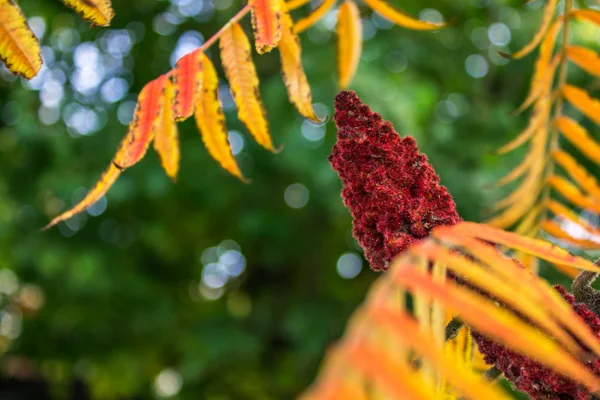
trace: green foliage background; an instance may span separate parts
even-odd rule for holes
[[[107,195],[108,207],[99,217],[83,217],[76,232],[63,225],[44,233],[37,230],[92,185],[107,165],[126,129],[117,117],[119,103],[107,104],[96,94],[87,106],[104,110],[105,127],[89,135],[70,134],[63,120],[46,126],[39,121],[40,93],[3,73],[0,88],[0,267],[13,270],[21,281],[38,284],[46,297],[43,308],[34,318],[25,318],[20,336],[12,344],[6,357],[23,356],[33,361],[60,394],[74,375],[89,382],[97,398],[154,398],[154,378],[167,367],[178,371],[184,380],[179,399],[287,399],[298,393],[313,380],[325,348],[340,336],[349,315],[362,300],[376,275],[363,261],[363,270],[354,280],[341,279],[335,265],[342,253],[359,250],[351,236],[351,219],[340,198],[340,183],[326,159],[336,138],[333,123],[328,121],[324,140],[315,144],[301,136],[303,121],[287,102],[276,53],[255,57],[275,145],[285,146],[281,154],[270,154],[253,143],[231,109],[227,114],[229,128],[243,132],[245,144],[239,163],[252,182],[246,185],[227,175],[207,154],[192,119],[180,125],[182,160],[179,182],[174,186],[164,174],[152,150],[141,163],[125,173]],[[519,1],[389,0],[415,15],[430,7],[457,22],[440,33],[411,32],[397,27],[379,30],[365,45],[363,59],[351,88],[394,125],[401,134],[413,134],[455,199],[463,219],[481,221],[501,191],[486,189],[521,158],[522,151],[500,159],[491,152],[523,129],[527,116],[509,115],[526,93],[534,57],[500,66],[489,61],[498,48],[477,48],[472,31],[501,21],[511,29],[512,41],[506,50],[518,48],[532,36],[539,19],[539,0],[524,8]],[[152,29],[157,16],[175,6],[165,0],[114,1],[116,16],[110,29],[144,26],[145,35],[125,58],[130,89],[124,100],[132,100],[146,82],[170,69],[169,58],[181,34],[194,29],[209,38],[243,5],[236,0],[203,23],[185,17],[170,35],[160,35]],[[324,22],[302,36],[305,67],[319,112],[330,112],[336,91],[334,37]],[[237,241],[247,262],[244,274],[230,281],[220,299],[208,302],[197,293],[203,251],[228,239]],[[52,34],[61,28],[78,30],[81,42],[93,41],[106,30],[89,28],[59,2],[19,2],[27,16],[42,16],[47,23],[42,44],[55,48],[56,60],[68,78],[73,71],[73,51],[59,51]],[[284,189],[296,181],[308,187],[310,198],[305,208],[292,209],[284,201]],[[489,72],[479,80],[467,74],[464,61],[475,53],[488,60]],[[452,93],[461,95],[467,107],[460,116],[449,114],[444,102]],[[66,80],[62,105],[84,101]],[[584,76],[573,68],[573,80]],[[370,12],[363,8],[363,16],[370,21]]]

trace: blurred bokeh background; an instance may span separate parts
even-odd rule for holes
[[[28,83],[0,68],[0,291],[4,299],[0,323],[2,349],[0,395],[2,399],[245,399],[289,399],[313,380],[324,351],[342,332],[347,319],[378,275],[370,270],[351,234],[351,219],[340,198],[340,182],[326,159],[336,138],[333,122],[318,126],[302,119],[287,101],[276,52],[255,58],[274,143],[285,147],[280,154],[270,154],[254,143],[238,120],[226,81],[219,92],[228,118],[229,139],[242,170],[253,181],[246,185],[225,173],[207,153],[192,119],[179,124],[183,161],[178,184],[172,184],[162,170],[153,151],[120,178],[108,195],[81,215],[46,232],[38,231],[50,218],[79,201],[109,163],[132,115],[137,93],[145,83],[170,69],[178,58],[201,44],[243,6],[242,0],[157,0],[113,1],[116,15],[109,29],[91,28],[59,2],[18,1],[43,45],[44,69]],[[528,115],[510,115],[526,94],[535,56],[511,63],[497,52],[512,52],[528,41],[539,23],[541,0],[523,5],[520,0],[388,0],[412,14],[430,20],[453,19],[453,26],[434,34],[402,30],[364,8],[364,53],[352,87],[403,134],[413,134],[455,198],[461,216],[480,222],[503,192],[488,187],[521,158],[523,151],[497,158],[492,151],[524,128]],[[331,116],[335,91],[335,12],[301,36],[305,69],[311,85],[317,114]],[[591,47],[599,41],[595,29],[581,24],[575,28],[576,38]],[[570,80],[585,80],[583,73],[571,67]],[[295,17],[307,14],[318,0],[293,13]],[[215,47],[209,53],[220,69]]]

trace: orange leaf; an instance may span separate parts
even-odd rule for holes
[[[552,155],[554,159],[569,175],[579,186],[600,202],[600,187],[594,176],[588,173],[586,169],[580,164],[570,155],[564,151],[560,150],[555,150]]]
[[[403,13],[387,4],[384,0],[365,0],[365,3],[375,11],[391,21],[402,27],[415,30],[438,30],[443,28],[447,25],[443,23],[434,23],[415,19]]]
[[[88,207],[92,205],[104,195],[114,183],[122,171],[122,169],[117,166],[112,162],[109,167],[101,176],[99,180],[94,187],[90,190],[82,201],[69,210],[54,218],[50,223],[45,226],[42,230],[48,229],[62,221],[66,220],[83,211]]]
[[[597,77],[600,77],[600,56],[594,51],[583,47],[575,46],[569,46],[566,50],[567,57],[574,63],[584,70]]]
[[[426,276],[410,268],[405,268],[393,275],[394,282],[411,289],[411,291],[420,290],[441,301],[449,308],[458,312],[461,319],[470,326],[486,336],[515,350],[579,382],[583,383],[592,391],[600,390],[600,381],[578,361],[549,338],[508,311],[498,306],[492,301],[453,283],[447,282],[443,285],[434,282]],[[400,324],[397,329],[402,329]]]
[[[559,240],[563,241],[572,246],[578,247],[582,249],[591,250],[600,248],[600,242],[596,241],[596,242],[584,239],[574,237],[564,230],[560,225],[553,221],[547,220],[542,223],[541,227],[544,231],[551,236]]]
[[[179,166],[180,157],[179,140],[176,123],[174,119],[172,103],[174,96],[174,90],[171,82],[168,78],[165,82],[164,95],[164,99],[157,126],[154,139],[154,148],[160,158],[163,169],[172,180],[176,182]]]
[[[542,20],[540,26],[538,30],[531,41],[521,50],[513,54],[512,57],[514,59],[518,59],[523,57],[528,54],[539,44],[546,34],[549,26],[556,11],[558,0],[549,0],[546,4],[543,11]]]
[[[151,142],[160,123],[160,116],[165,98],[164,92],[166,83],[168,79],[167,75],[162,75],[145,85],[139,95],[133,118],[126,136],[122,141],[113,162],[122,169],[125,169],[132,166],[141,160],[145,154]]]
[[[322,122],[314,113],[312,106],[312,94],[304,71],[302,66],[300,41],[297,36],[293,31],[293,23],[288,13],[284,12],[281,19],[282,31],[281,39],[278,47],[282,66],[283,77],[290,101],[294,104],[301,115],[315,122]]]
[[[218,77],[214,67],[210,59],[204,54],[202,54],[203,74],[203,84],[202,95],[198,97],[195,109],[195,119],[205,145],[210,155],[228,172],[244,181],[244,178],[231,151],[227,137],[228,133],[225,124],[225,117],[222,110],[218,95]]]
[[[80,14],[83,19],[89,22],[94,26],[108,26],[115,14],[113,9],[112,9],[110,0],[62,0],[66,5]]]
[[[577,232],[569,236],[570,238],[581,239],[590,238],[590,236],[596,236],[600,240],[600,229],[597,228],[591,225],[584,219],[567,207],[560,203],[552,199],[548,204],[548,209],[558,217],[563,220],[570,221],[573,225],[577,225]],[[593,247],[600,247],[600,241],[597,241]]]
[[[554,175],[547,180],[550,186],[557,190],[562,196],[573,204],[584,209],[589,208],[598,213],[600,213],[600,202],[596,199],[587,196],[582,193],[579,188],[564,178]]]
[[[559,29],[562,25],[563,19],[560,18],[555,21],[541,45],[539,55],[535,64],[534,73],[528,95],[517,110],[517,114],[528,108],[537,99],[543,95],[548,95],[551,90],[551,83],[554,78],[555,73],[561,59],[560,55],[556,55],[553,59],[552,55]]]
[[[193,114],[195,105],[202,89],[202,78],[203,74],[202,67],[202,50],[199,49],[187,54],[179,59],[170,74],[174,87],[175,96],[173,105],[174,111],[174,115],[177,121],[183,120],[189,117]]]
[[[575,107],[596,124],[600,125],[600,103],[598,100],[594,99],[584,90],[571,85],[565,85],[562,89],[563,96]]]
[[[346,0],[340,7],[338,13],[338,19],[336,31],[337,35],[337,64],[339,88],[344,89],[349,85],[356,72],[362,51],[362,24],[358,7],[353,0]]]
[[[586,9],[580,9],[572,11],[570,14],[571,17],[577,19],[582,19],[597,25],[600,25],[600,12],[597,10],[588,8]]]
[[[580,151],[591,160],[600,166],[600,145],[590,136],[588,132],[575,121],[566,117],[561,117],[556,120],[557,126],[565,138]]]
[[[19,7],[11,0],[0,0],[0,58],[6,65],[11,72],[19,75],[27,79],[33,78],[39,71],[42,65],[41,51],[39,43],[37,39],[27,23]]]
[[[508,143],[497,150],[497,154],[505,154],[519,147],[530,139],[535,135],[539,128],[541,128],[546,120],[547,114],[545,111],[548,109],[547,105],[540,105],[541,110],[536,110],[533,115],[529,120],[528,127],[516,137]],[[549,104],[548,100],[544,102]]]
[[[241,27],[236,23],[224,31],[220,39],[221,60],[225,70],[238,111],[238,117],[246,126],[252,135],[259,144],[270,151],[274,151],[265,110],[260,97],[259,82],[255,67],[252,61],[250,44]]]
[[[294,27],[295,33],[300,33],[304,31],[313,25],[326,15],[325,14],[335,5],[337,0],[323,0],[319,6],[311,13],[307,16],[301,19],[295,23]]]
[[[282,17],[281,0],[249,0],[248,3],[251,7],[252,23],[254,29],[255,45],[258,53],[262,54],[270,51],[277,46],[282,34],[282,29],[280,21]]]

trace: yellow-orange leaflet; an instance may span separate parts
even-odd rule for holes
[[[559,0],[549,0],[544,8],[542,19],[540,26],[538,30],[531,41],[521,50],[513,54],[512,57],[514,59],[518,59],[523,57],[531,52],[541,41],[548,30],[556,9]]]
[[[53,226],[62,221],[66,220],[83,211],[88,207],[92,205],[104,195],[114,183],[120,174],[122,170],[113,163],[109,167],[101,176],[99,180],[93,188],[89,191],[84,199],[71,209],[56,217],[47,225],[42,229],[45,230]]]
[[[250,44],[240,25],[236,23],[224,32],[220,39],[221,60],[225,70],[238,111],[238,117],[246,126],[257,142],[266,149],[274,151],[270,135],[265,109],[260,98],[259,83],[255,67],[252,61]]]
[[[162,166],[165,171],[170,178],[175,181],[178,173],[180,157],[179,140],[172,104],[174,96],[174,89],[171,82],[168,78],[165,83],[164,94],[164,99],[156,128],[154,139],[154,148],[160,158]]]
[[[281,37],[282,31],[280,20],[282,16],[281,4],[280,0],[249,0],[248,3],[251,8],[252,25],[254,29],[256,51],[261,54],[271,51],[278,43]]]
[[[164,91],[168,79],[167,75],[162,75],[145,85],[139,95],[133,118],[126,136],[122,141],[113,162],[118,166],[124,169],[132,166],[141,160],[145,154],[151,142],[160,123],[160,117],[165,99]]]
[[[565,85],[562,90],[563,96],[574,106],[595,123],[600,125],[600,103],[598,100],[594,99],[584,90],[574,86],[568,85]]]
[[[297,36],[293,31],[293,23],[288,13],[284,10],[281,21],[282,25],[282,36],[278,47],[282,66],[283,77],[290,101],[294,104],[301,115],[316,122],[322,121],[314,114],[312,106],[312,95],[301,61],[301,49],[300,42]]]
[[[41,52],[38,40],[28,25],[23,14],[17,5],[11,0],[0,0],[0,58],[7,66],[10,71],[27,79],[33,78],[39,71],[42,65]]]
[[[112,9],[110,0],[62,0],[66,5],[74,10],[81,15],[82,18],[96,26],[108,26],[114,16],[114,10]]]
[[[374,10],[393,22],[402,27],[415,30],[438,30],[446,26],[442,23],[434,23],[415,19],[407,15],[392,7],[382,0],[365,0],[365,3]]]
[[[323,0],[321,4],[311,13],[308,16],[297,21],[294,27],[295,33],[300,33],[304,31],[313,25],[321,19],[335,4],[337,0]]]
[[[565,117],[560,117],[555,123],[565,138],[580,151],[591,160],[600,165],[600,146],[589,134],[585,129],[572,119]]]
[[[173,102],[174,116],[177,121],[183,120],[189,117],[193,114],[196,101],[200,94],[202,86],[202,49],[200,48],[192,52],[187,54],[179,59],[174,67],[169,74],[174,87],[174,95],[175,97]]]
[[[340,7],[338,13],[338,20],[336,29],[337,39],[337,64],[339,88],[344,89],[349,85],[356,72],[359,63],[362,50],[362,24],[358,7],[353,0],[346,0]]]
[[[577,46],[569,46],[566,50],[566,54],[570,61],[571,61],[589,73],[597,77],[600,77],[600,58],[596,52],[592,50],[583,47]]]
[[[195,119],[205,145],[211,156],[227,171],[242,180],[245,180],[237,165],[236,161],[231,151],[227,137],[227,130],[225,124],[225,118],[218,97],[218,78],[214,67],[210,59],[204,54],[202,54],[203,74],[203,83],[202,94],[197,100],[195,110]]]

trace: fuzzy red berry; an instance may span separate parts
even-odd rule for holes
[[[335,114],[334,119],[338,129],[337,140],[329,159],[342,180],[343,186],[342,196],[353,217],[354,235],[363,248],[372,268],[376,270],[385,270],[393,258],[413,241],[426,237],[433,228],[440,225],[452,225],[461,221],[452,198],[446,189],[439,184],[439,177],[428,162],[427,157],[419,152],[415,139],[409,136],[402,138],[397,134],[390,123],[382,120],[381,115],[372,111],[351,91],[343,91],[335,98]]]

